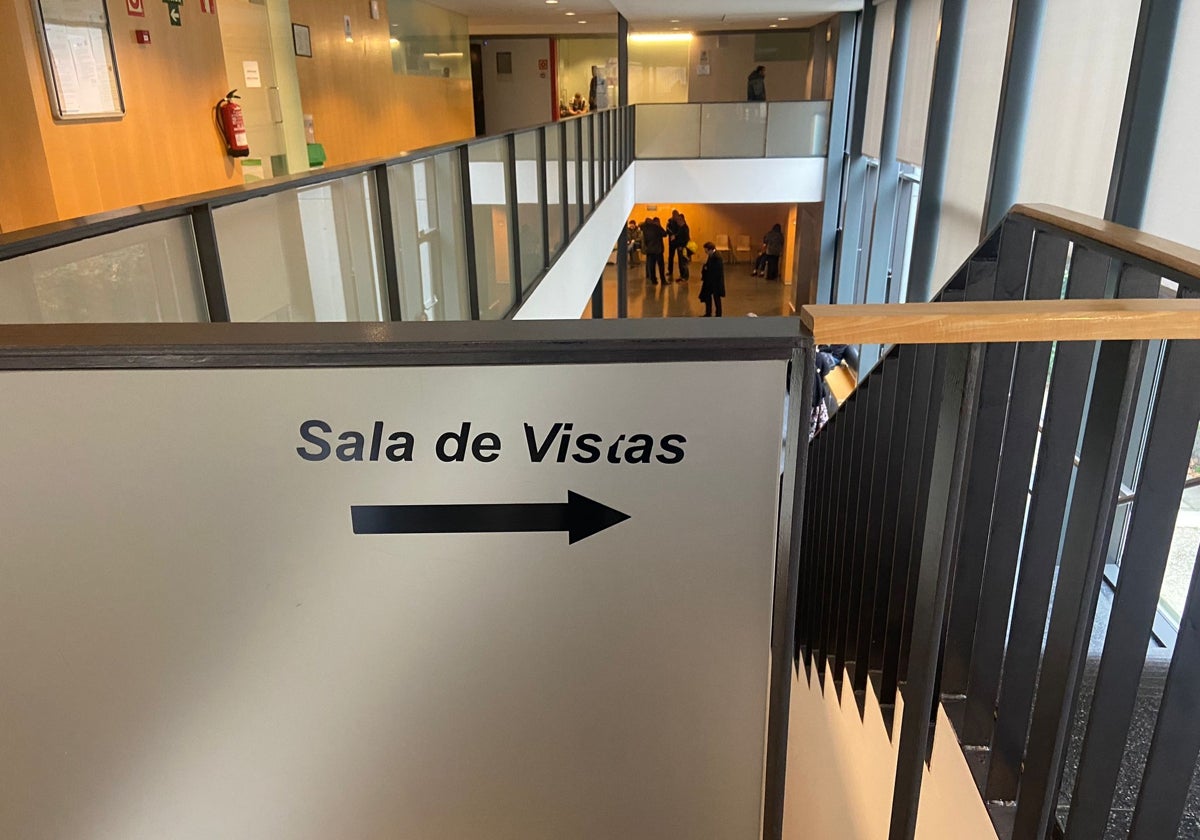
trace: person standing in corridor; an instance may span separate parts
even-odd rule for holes
[[[691,253],[688,246],[691,240],[690,228],[683,213],[678,213],[677,227],[672,239],[671,249],[678,255],[679,275],[679,282],[685,282],[689,280],[690,274],[690,265]]]
[[[765,248],[765,274],[767,280],[779,280],[779,263],[784,247],[784,238],[780,224],[776,223],[764,236],[763,241]]]
[[[671,216],[668,220],[665,228],[668,238],[667,242],[668,254],[666,268],[666,276],[672,279],[675,269],[675,260],[677,249],[677,239],[676,235],[679,227],[680,215],[677,210],[672,210]]]
[[[699,298],[705,305],[704,317],[711,317],[715,306],[716,317],[722,317],[722,299],[725,294],[724,269],[723,263],[714,243],[706,241],[703,246],[707,256],[706,262],[702,268],[701,287]]]
[[[643,242],[643,247],[646,258],[647,279],[653,284],[657,284],[660,277],[664,285],[669,283],[664,270],[664,239],[667,234],[657,216],[644,222],[642,226]]]
[[[765,66],[759,65],[748,75],[747,94],[747,101],[754,102],[765,102],[767,98],[765,87]]]

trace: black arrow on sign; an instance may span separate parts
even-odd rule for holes
[[[630,518],[628,515],[572,491],[568,491],[566,503],[457,504],[453,505],[351,505],[353,532],[357,534],[478,533],[567,531],[570,545]]]

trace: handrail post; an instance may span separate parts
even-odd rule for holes
[[[478,274],[476,253],[470,173],[469,147],[463,144],[458,149],[464,244],[463,248],[469,299],[468,303],[471,320],[480,320],[481,308],[480,309]]]
[[[210,322],[230,322],[230,316],[212,207],[208,203],[191,208],[189,215],[196,246],[204,294]]]
[[[387,165],[381,164],[373,170],[377,214],[379,218],[385,286],[389,320],[394,321],[402,321],[402,309],[399,282],[399,271],[394,223],[390,195],[390,187]]]
[[[513,307],[520,305],[523,298],[522,285],[522,268],[518,196],[517,191],[516,160],[516,133],[509,133],[505,139],[506,158],[505,169],[505,179],[508,202],[509,224],[509,245],[511,252],[510,266],[513,273],[514,295]]]

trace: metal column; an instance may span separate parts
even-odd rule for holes
[[[866,167],[862,152],[867,104],[867,90],[869,83],[875,14],[875,5],[867,1],[861,14],[858,30],[858,43],[857,60],[854,73],[845,182],[845,210],[837,256],[835,296],[834,304],[854,303],[857,268]]]
[[[837,258],[838,231],[850,120],[851,100],[857,28],[855,14],[847,12],[839,15],[837,21],[836,61],[825,182],[816,303],[834,303],[834,283]]]
[[[927,123],[920,191],[910,263],[907,297],[908,302],[925,302],[933,298],[935,279],[933,274],[948,158],[951,127],[958,79],[966,12],[966,0],[943,0]]]
[[[1035,67],[1040,40],[1046,0],[1013,0],[1007,51],[993,146],[991,167],[981,233],[981,239],[998,224],[1016,202],[1030,101],[1032,97]]]
[[[1141,225],[1175,41],[1175,36],[1182,0],[1142,0],[1105,213],[1106,219],[1134,228]]]
[[[898,144],[903,104],[911,13],[911,0],[895,0],[895,11],[881,137],[877,196],[870,243],[866,298],[866,303],[886,303],[888,276],[890,272],[899,182]],[[869,368],[872,360],[863,359],[863,368]]]

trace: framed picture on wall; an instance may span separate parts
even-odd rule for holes
[[[125,110],[109,22],[104,0],[34,0],[33,7],[52,112],[56,120],[84,120],[122,117]]]
[[[292,27],[293,31],[294,51],[296,56],[303,57],[312,57],[312,52],[310,30],[308,26],[300,24],[293,23]]]

